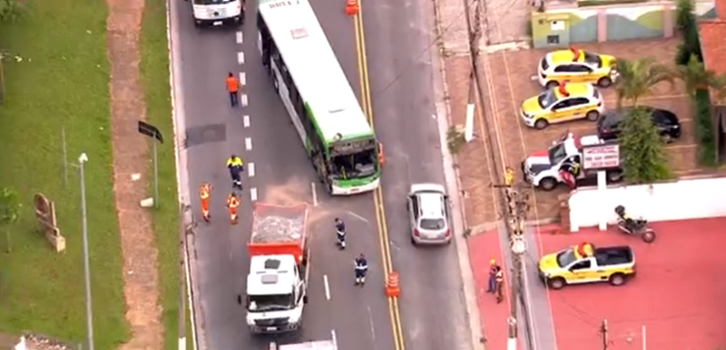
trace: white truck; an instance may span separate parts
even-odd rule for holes
[[[603,144],[607,143],[596,135],[588,135],[576,138],[572,133],[568,133],[553,143],[549,149],[535,152],[521,162],[521,168],[526,182],[539,189],[550,191],[554,189],[561,183],[567,183],[571,187],[575,187],[576,183],[586,184],[593,181],[596,185],[597,172],[583,169],[582,164],[582,147]],[[623,180],[623,170],[619,168],[606,169],[607,180],[610,184]]]
[[[306,343],[291,344],[279,345],[275,343],[270,343],[269,350],[337,350],[337,345],[335,339],[331,340],[319,341],[304,342]]]
[[[303,308],[307,301],[307,296],[309,251],[306,239],[307,205],[281,206],[256,202],[253,211],[252,231],[248,245],[248,252],[250,260],[250,270],[247,278],[246,295],[247,323],[253,333],[280,333],[296,331],[301,325]],[[238,296],[238,302],[242,304],[242,297]]]
[[[199,26],[204,25],[220,26],[230,22],[240,26],[244,20],[244,0],[184,0],[191,2],[192,9],[195,25]]]

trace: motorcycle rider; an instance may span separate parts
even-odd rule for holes
[[[615,209],[615,211],[618,215],[624,225],[624,228],[631,233],[637,232],[638,228],[638,222],[630,217],[626,212],[625,207],[619,204]]]
[[[356,285],[361,285],[361,286],[365,283],[365,279],[368,267],[366,258],[362,252],[355,260],[355,271]]]
[[[335,218],[334,222],[335,224],[337,239],[337,244],[342,251],[343,248],[344,250],[346,245],[345,240],[346,232],[345,223],[339,218]]]

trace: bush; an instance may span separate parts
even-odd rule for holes
[[[663,144],[657,129],[651,119],[650,113],[642,108],[638,107],[629,111],[628,115],[623,118],[621,134],[619,144],[620,144],[625,178],[634,183],[652,183],[659,180],[667,179],[671,177]]]
[[[712,118],[712,107],[708,90],[700,89],[695,92],[693,103],[694,109],[694,132],[698,148],[698,159],[700,164],[706,166],[713,167],[718,165],[716,154],[713,119]]]
[[[688,0],[679,0],[676,11],[676,29],[681,35],[684,41],[678,46],[675,61],[677,65],[687,65],[691,55],[694,55],[698,57],[699,61],[703,61],[697,25],[697,19],[694,13],[693,3]]]

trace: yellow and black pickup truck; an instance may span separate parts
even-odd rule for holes
[[[596,247],[588,243],[583,243],[555,253],[543,256],[538,265],[540,279],[548,286],[553,289],[560,289],[569,284],[580,284],[602,282],[608,282],[612,285],[617,286],[625,284],[627,280],[635,275],[635,261],[632,249],[628,246]]]

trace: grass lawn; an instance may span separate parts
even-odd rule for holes
[[[141,76],[144,87],[147,106],[147,121],[158,127],[165,138],[165,143],[158,148],[159,170],[159,187],[160,207],[153,212],[153,220],[159,252],[160,276],[162,289],[161,294],[161,302],[164,310],[163,317],[165,328],[165,350],[177,349],[178,329],[179,264],[179,207],[177,193],[173,137],[173,127],[170,109],[168,52],[166,26],[166,9],[164,0],[146,0],[141,37]],[[191,334],[187,330],[187,336],[191,342]],[[153,193],[153,188],[149,186],[149,193]],[[153,167],[148,174],[153,176]]]
[[[12,230],[12,254],[0,253],[0,330],[15,333],[28,329],[72,342],[81,342],[85,335],[82,262],[80,232],[79,186],[76,169],[69,167],[68,183],[64,183],[61,138],[61,130],[65,128],[69,160],[74,161],[82,151],[87,153],[86,178],[93,287],[95,344],[97,349],[109,350],[128,339],[128,327],[124,319],[120,247],[112,190],[111,151],[109,129],[108,64],[106,55],[105,22],[107,11],[104,1],[53,0],[30,2],[27,18],[19,23],[0,25],[0,49],[23,58],[22,62],[6,61],[6,102],[0,110],[0,186],[17,189],[24,205],[21,221]],[[158,241],[163,315],[167,335],[165,349],[175,348],[177,335],[178,249],[178,216],[169,97],[164,0],[147,0],[143,25],[141,69],[147,104],[147,120],[161,129],[168,142],[159,148],[159,168],[161,207],[152,214]],[[56,202],[59,224],[68,244],[66,254],[53,254],[44,240],[36,231],[31,205],[32,194],[43,192]],[[0,246],[4,253],[6,241],[0,236]]]
[[[69,161],[74,162],[82,152],[87,152],[86,178],[96,349],[110,349],[127,339],[128,329],[124,316],[120,244],[112,191],[111,151],[109,129],[109,66],[106,55],[105,21],[107,10],[104,1],[55,0],[25,2],[29,8],[27,18],[20,22],[0,25],[0,49],[23,58],[21,62],[5,60],[6,90],[5,104],[0,107],[0,184],[18,191],[24,205],[21,220],[12,230],[12,254],[3,253],[8,242],[1,236],[0,269],[0,330],[16,333],[25,330],[31,330],[72,342],[82,342],[85,336],[80,200],[77,170],[69,166],[68,184],[64,184],[61,130],[65,128]],[[61,255],[51,252],[45,239],[37,233],[31,206],[32,195],[40,191],[55,201],[60,230],[67,240],[67,251]]]

